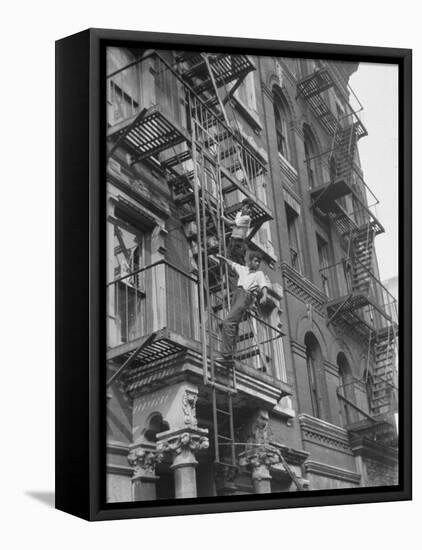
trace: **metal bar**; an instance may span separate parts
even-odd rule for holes
[[[147,266],[142,267],[126,275],[116,279],[106,284],[107,287],[113,285],[137,274],[148,270],[161,264],[164,264],[173,269],[194,282],[197,282],[197,279],[174,264],[165,259],[161,259],[157,261],[152,263]]]
[[[134,360],[141,350],[144,347],[152,341],[156,337],[156,332],[154,332],[149,335],[145,337],[145,340],[141,342],[141,343],[134,351],[130,356],[121,366],[109,379],[106,383],[106,387],[110,386],[116,379],[120,377],[124,370],[126,370]]]
[[[376,421],[373,417],[350,400],[344,396],[339,392],[339,389],[337,389],[337,396],[349,405],[368,419],[375,423],[376,423]]]
[[[197,230],[198,261],[199,281],[199,298],[200,308],[201,330],[202,361],[203,365],[203,381],[206,386],[208,379],[207,348],[207,337],[205,321],[205,308],[204,285],[204,278],[202,256],[201,216],[200,211],[200,201],[197,168],[196,134],[196,125],[193,120],[192,129],[192,151],[193,173],[193,178],[195,202],[195,210]]]

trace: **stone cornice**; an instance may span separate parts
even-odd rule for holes
[[[132,371],[129,378],[125,380],[126,387],[132,398],[148,392],[155,386],[164,383],[174,383],[193,376],[203,378],[203,370],[199,343],[192,342],[195,348],[182,351],[164,359],[156,361],[148,365]],[[241,394],[245,394],[256,399],[257,403],[261,403],[274,407],[281,398],[292,393],[290,385],[245,365],[239,364],[236,369],[237,391]]]
[[[155,194],[151,193],[150,189],[139,179],[135,179],[117,171],[109,169],[107,172],[107,180],[118,188],[127,193],[130,197],[144,205],[160,216],[166,218],[170,216],[170,210],[166,202]]]
[[[123,466],[109,463],[106,467],[107,474],[123,475],[127,477],[132,477],[133,473],[133,469],[128,466]]]
[[[348,454],[352,454],[348,432],[344,429],[322,420],[306,414],[301,414],[298,417],[304,441],[333,449]]]
[[[107,451],[111,451],[112,453],[126,456],[129,452],[129,446],[130,445],[119,442],[112,441],[108,441],[106,446],[107,450]]]
[[[307,460],[304,465],[307,474],[313,474],[331,478],[343,481],[357,485],[360,485],[361,475],[355,472],[341,468],[311,460]]]
[[[306,304],[311,304],[316,312],[323,317],[325,316],[324,304],[326,303],[326,296],[310,281],[305,277],[300,274],[289,265],[284,262],[281,265],[281,270],[284,282],[284,288],[286,292],[289,292]]]

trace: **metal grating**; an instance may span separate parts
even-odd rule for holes
[[[335,84],[328,69],[326,68],[322,68],[300,81],[297,85],[298,96],[302,96],[307,99],[321,93],[326,90],[330,88]]]
[[[208,59],[212,68],[217,87],[220,87],[233,81],[243,77],[255,68],[252,63],[246,55],[216,54],[208,54]],[[213,88],[213,84],[208,72],[204,59],[200,54],[185,52],[176,59],[181,63],[186,63],[190,66],[182,73],[183,78],[192,84],[198,94]],[[196,84],[195,79],[199,79],[203,81]]]
[[[123,142],[130,150],[133,154],[135,163],[136,162],[155,156],[159,153],[189,140],[186,132],[177,124],[164,114],[159,106],[154,106],[145,113],[141,113],[118,125],[118,127],[113,127],[108,130],[108,138],[121,138]]]

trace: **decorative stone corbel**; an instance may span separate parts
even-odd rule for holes
[[[184,415],[184,423],[189,426],[196,427],[198,423],[196,416],[196,404],[198,397],[197,392],[187,389],[186,389],[183,395],[182,402],[182,407]]]

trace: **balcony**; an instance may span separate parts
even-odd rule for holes
[[[228,86],[236,81],[241,81],[250,72],[256,68],[247,55],[221,54],[207,54],[208,59],[214,78],[217,88]],[[196,93],[200,94],[213,89],[213,83],[210,77],[204,56],[200,53],[192,52],[184,52],[176,58],[181,67],[181,75],[186,82],[193,87]]]
[[[326,306],[329,323],[339,319],[365,336],[385,330],[390,325],[396,326],[398,321],[397,312],[397,303],[395,299],[369,269],[356,258],[346,258],[339,262],[320,270],[322,279],[326,281],[326,285],[331,299]]]
[[[384,232],[384,228],[377,218],[376,209],[379,202],[377,198],[365,182],[359,169],[356,164],[352,163],[348,172],[323,184],[309,189],[313,207],[330,217],[340,234],[345,235],[358,230],[370,222],[375,236]],[[321,166],[325,167],[325,174],[330,171],[328,163],[320,159]]]
[[[136,96],[137,101],[132,100],[122,109],[122,95],[109,92],[109,126],[107,132],[110,157],[118,147],[123,147],[131,154],[131,163],[149,162],[164,175],[172,188],[179,203],[185,203],[193,199],[193,178],[195,169],[204,178],[205,171],[216,183],[220,178],[223,192],[226,197],[233,196],[228,202],[230,207],[247,197],[253,202],[253,221],[257,226],[272,218],[270,210],[258,197],[262,180],[266,173],[266,164],[246,141],[223,122],[219,116],[205,103],[163,57],[156,52],[146,56],[136,63],[139,84],[134,86],[134,65],[117,71],[121,81],[131,83],[126,86],[130,92],[123,97]],[[194,163],[192,148],[193,140],[195,144],[196,167]],[[139,88],[142,84],[143,101],[139,100]],[[109,76],[109,81],[117,77],[116,72]],[[247,56],[223,56],[243,58]],[[115,86],[109,86],[109,90],[115,90]],[[239,65],[236,74],[242,71]],[[110,116],[117,112],[119,117]]]
[[[137,391],[148,377],[155,376],[159,370],[162,377],[170,374],[170,364],[176,365],[178,358],[190,354],[195,375],[202,377],[201,321],[198,294],[198,282],[196,278],[164,260],[123,276],[107,284],[108,330],[107,339],[108,345],[107,358],[117,369],[130,359],[130,366],[125,375],[128,391]],[[235,366],[239,372],[239,389],[247,393],[268,394],[275,403],[282,396],[290,393],[288,386],[281,381],[284,362],[284,353],[281,339],[283,334],[275,317],[265,318],[260,312],[254,311],[240,324]],[[225,314],[220,306],[221,302],[217,292],[211,298],[204,321],[206,325],[208,368],[212,357],[221,352],[221,323]],[[219,372],[227,373],[227,369],[213,359]]]
[[[342,127],[345,123],[348,124],[351,118],[353,122],[357,125],[357,132],[358,138],[365,136],[367,132],[360,119],[349,103],[350,112],[343,116],[339,117],[334,114],[324,96],[324,92],[335,86],[335,83],[331,71],[328,66],[323,66],[297,83],[297,87],[298,97],[302,97],[309,105],[315,116],[320,122],[328,134],[335,136],[338,129]],[[349,87],[350,91],[354,95],[353,91]]]
[[[355,379],[348,383],[340,385],[337,390],[343,424],[351,435],[364,438],[384,446],[393,447],[397,446],[398,442],[398,434],[394,414],[397,409],[397,389],[393,384],[389,384],[390,406],[383,414],[374,414],[371,402],[373,393],[377,391],[376,389],[377,385],[372,383],[363,384],[360,380]]]

